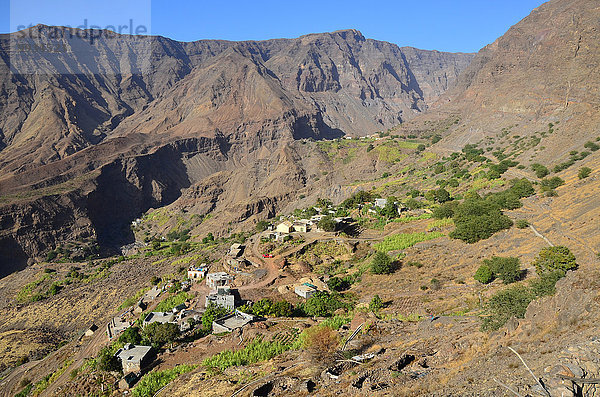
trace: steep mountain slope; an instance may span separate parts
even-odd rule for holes
[[[359,32],[352,30],[260,42],[201,41],[183,44],[160,37],[133,37],[101,35],[92,44],[74,38],[80,31],[38,25],[24,32],[0,36],[0,77],[2,118],[0,122],[0,224],[0,264],[9,272],[24,265],[25,258],[38,255],[67,239],[92,239],[107,247],[131,242],[130,221],[145,211],[174,202],[186,188],[194,187],[185,196],[210,203],[200,215],[206,215],[217,208],[223,217],[219,230],[227,223],[245,220],[258,213],[271,214],[291,199],[295,191],[314,182],[308,177],[302,149],[290,149],[288,143],[301,138],[336,138],[345,134],[362,135],[392,127],[422,111],[450,85],[471,59],[472,54],[450,54],[418,50],[365,39]],[[60,47],[64,52],[19,51],[19,45]]]
[[[541,146],[528,149],[519,154],[520,159],[527,161],[532,157],[545,163],[558,162],[572,150],[581,150],[581,145],[597,131],[600,123],[598,93],[600,86],[598,69],[600,65],[599,39],[600,9],[597,2],[574,0],[552,0],[535,9],[530,15],[508,30],[506,34],[481,50],[459,79],[455,88],[435,105],[439,112],[457,112],[463,115],[463,125],[457,126],[442,146],[452,150],[460,149],[457,144],[475,143],[484,138],[497,140],[501,129],[513,126],[511,131],[522,136],[532,137],[535,132],[547,130],[548,123],[561,123],[557,128],[561,131],[546,138]]]

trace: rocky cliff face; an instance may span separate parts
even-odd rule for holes
[[[229,215],[223,221],[245,219],[257,212],[271,214],[290,200],[292,192],[307,185],[307,171],[301,155],[288,148],[289,143],[302,138],[335,138],[345,134],[362,135],[392,127],[422,111],[451,85],[473,55],[424,51],[366,39],[359,31],[351,30],[260,42],[231,42],[208,40],[184,44],[160,37],[98,37],[93,45],[56,34],[56,28],[39,25],[22,33],[0,36],[0,188],[3,226],[0,235],[1,252],[20,252],[12,260],[9,253],[0,262],[8,270],[22,267],[25,259],[46,252],[64,238],[94,237],[104,246],[124,244],[132,238],[128,223],[145,210],[170,204],[184,194],[181,200],[201,212],[218,210]],[[64,52],[16,51],[15,42],[30,45],[63,47]],[[42,228],[45,232],[33,237]]]
[[[548,123],[560,123],[561,134],[555,134],[544,142],[543,149],[527,151],[523,159],[534,156],[541,162],[557,161],[572,150],[581,150],[581,146],[597,129],[600,123],[598,93],[600,82],[597,71],[600,65],[599,46],[600,10],[597,3],[583,0],[552,0],[533,10],[531,14],[512,27],[502,36],[479,52],[457,81],[456,86],[445,94],[442,100],[435,105],[436,111],[462,113],[465,124],[455,130],[446,143],[448,148],[457,149],[449,142],[474,143],[485,137],[493,138],[503,127],[518,126],[519,134],[529,136],[540,130],[547,130]]]

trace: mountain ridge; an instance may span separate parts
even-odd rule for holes
[[[290,154],[288,144],[299,139],[339,138],[345,134],[359,136],[390,128],[422,111],[453,82],[472,57],[468,54],[450,54],[401,48],[393,44],[367,39],[355,29],[336,32],[313,34],[294,39],[234,42],[207,40],[183,43],[160,37],[119,36],[115,41],[100,34],[84,53],[73,50],[87,44],[77,40],[58,39],[66,53],[10,53],[12,35],[0,35],[0,89],[7,95],[0,97],[2,146],[0,153],[0,192],[6,205],[18,205],[0,215],[0,221],[7,225],[0,233],[0,248],[20,246],[28,257],[37,256],[59,244],[71,224],[74,230],[67,233],[68,238],[97,238],[101,244],[120,245],[131,240],[126,224],[147,210],[171,203],[187,188],[206,179],[211,185],[219,182],[209,177],[215,172],[241,173],[231,177],[230,190],[248,184],[242,193],[210,188],[222,197],[207,210],[227,214],[222,224],[257,216],[253,214],[240,217],[230,208],[260,208],[270,215],[292,198],[292,193],[310,182],[305,169],[309,164],[287,164],[293,158],[302,158],[303,154]],[[52,195],[69,191],[79,197],[65,204],[81,215],[76,223],[52,204]],[[37,26],[25,33],[44,44],[53,27]],[[31,218],[56,219],[57,227],[30,238],[41,225]],[[250,171],[255,161],[269,163],[269,172],[258,176]],[[107,171],[117,181],[112,186],[101,181]],[[149,172],[153,167],[171,169],[172,175]],[[102,202],[121,203],[119,209],[111,208]],[[20,68],[37,73],[10,74]],[[278,183],[283,187],[272,190],[266,186]],[[411,62],[422,70],[411,71]],[[42,211],[33,217],[29,210]],[[259,198],[253,197],[254,191],[261,191]],[[10,254],[0,261],[7,264]]]

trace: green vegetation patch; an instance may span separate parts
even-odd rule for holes
[[[151,397],[162,388],[181,375],[189,372],[193,370],[198,366],[194,365],[190,365],[182,364],[170,369],[158,371],[154,371],[147,374],[137,383],[132,392],[132,396],[137,397]]]
[[[278,340],[267,341],[260,337],[252,341],[249,345],[240,350],[235,351],[231,350],[226,350],[204,360],[203,365],[209,368],[224,370],[230,367],[247,365],[262,361],[268,360],[291,349],[294,342],[289,342],[285,343]]]
[[[387,252],[395,250],[400,250],[408,248],[420,242],[431,240],[440,237],[444,236],[444,234],[440,232],[433,232],[429,233],[423,232],[417,232],[413,233],[403,233],[387,236],[382,242],[375,244],[375,247],[378,251]]]
[[[187,292],[183,291],[175,295],[171,296],[163,300],[158,304],[154,310],[157,312],[167,312],[172,310],[172,309],[188,300],[193,298],[193,295]]]

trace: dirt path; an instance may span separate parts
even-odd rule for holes
[[[542,238],[545,242],[546,240],[547,244],[551,247],[554,247],[554,244],[550,242],[547,238],[537,231],[537,230],[533,225],[529,225],[529,227],[533,232],[536,236]]]

